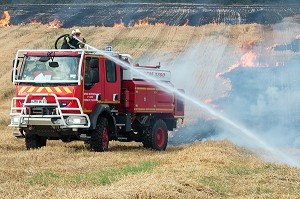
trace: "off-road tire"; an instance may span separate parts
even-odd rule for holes
[[[162,120],[160,119],[156,121],[150,130],[148,136],[146,133],[146,137],[148,137],[148,142],[151,148],[155,150],[161,151],[166,149],[168,141],[168,131],[166,123]]]
[[[47,139],[46,137],[42,137],[35,134],[26,134],[25,137],[25,141],[26,149],[28,150],[33,149],[40,148],[44,146],[46,146]]]
[[[109,137],[108,121],[107,118],[103,117],[99,117],[97,121],[96,129],[91,132],[91,138],[89,142],[91,150],[97,152],[103,152],[108,151]]]

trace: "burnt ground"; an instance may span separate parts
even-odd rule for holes
[[[287,132],[299,129],[300,125],[300,106],[299,102],[300,98],[300,81],[299,77],[300,69],[299,65],[300,55],[289,60],[283,66],[255,67],[239,67],[230,72],[223,75],[222,77],[230,80],[232,87],[227,97],[220,99],[216,101],[225,112],[230,114],[236,116],[235,120],[237,120],[244,124],[247,124],[249,127],[254,126],[258,129],[265,132],[273,128],[279,127],[281,128],[288,129]]]
[[[197,26],[212,23],[241,24],[253,23],[264,24],[273,24],[281,21],[283,18],[298,15],[300,14],[300,5],[278,6],[218,6],[194,4],[121,4],[84,4],[76,5],[72,4],[66,5],[59,4],[47,5],[8,5],[0,6],[0,12],[8,10],[11,16],[10,24],[15,25],[22,23],[29,23],[32,21],[37,21],[46,24],[55,19],[65,22],[62,27],[66,28],[76,26],[113,26],[115,22],[119,24],[121,18],[126,26],[130,26],[139,20],[147,18],[149,23],[164,22],[169,25],[183,25],[188,20],[190,26]]]

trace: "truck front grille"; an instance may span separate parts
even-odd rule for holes
[[[55,107],[31,107],[28,113],[26,114],[33,115],[55,115],[55,109],[56,111]]]

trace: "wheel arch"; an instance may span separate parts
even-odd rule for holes
[[[175,127],[176,129],[177,123],[177,119],[175,118],[170,118],[166,119],[163,119],[163,120],[166,124],[169,131],[173,131],[174,129]]]
[[[109,131],[114,132],[116,131],[116,123],[115,119],[112,115],[109,106],[106,104],[97,104],[90,115],[89,115],[91,123],[90,130],[94,130],[96,127],[99,116],[102,116],[107,118],[109,127]]]
[[[158,120],[162,120],[166,124],[167,128],[169,131],[173,131],[174,127],[175,129],[177,125],[177,119],[170,116],[170,115],[156,114],[158,115],[153,115],[148,119],[150,120],[148,124],[152,126],[153,126],[156,121]]]

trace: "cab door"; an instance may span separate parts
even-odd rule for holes
[[[102,78],[104,81],[104,94],[102,100],[101,98],[101,103],[114,104],[120,103],[121,85],[121,78],[120,65],[119,65],[112,61],[106,58],[104,58],[101,62],[100,67],[103,67],[105,72],[102,74]]]
[[[104,79],[102,78],[102,74],[104,69],[101,69],[100,62],[101,62],[101,58],[96,56],[86,56],[84,61],[83,68],[83,83],[84,87],[83,102],[83,109],[85,113],[91,113],[94,108],[96,105],[101,99],[104,94],[104,83],[103,85]]]

